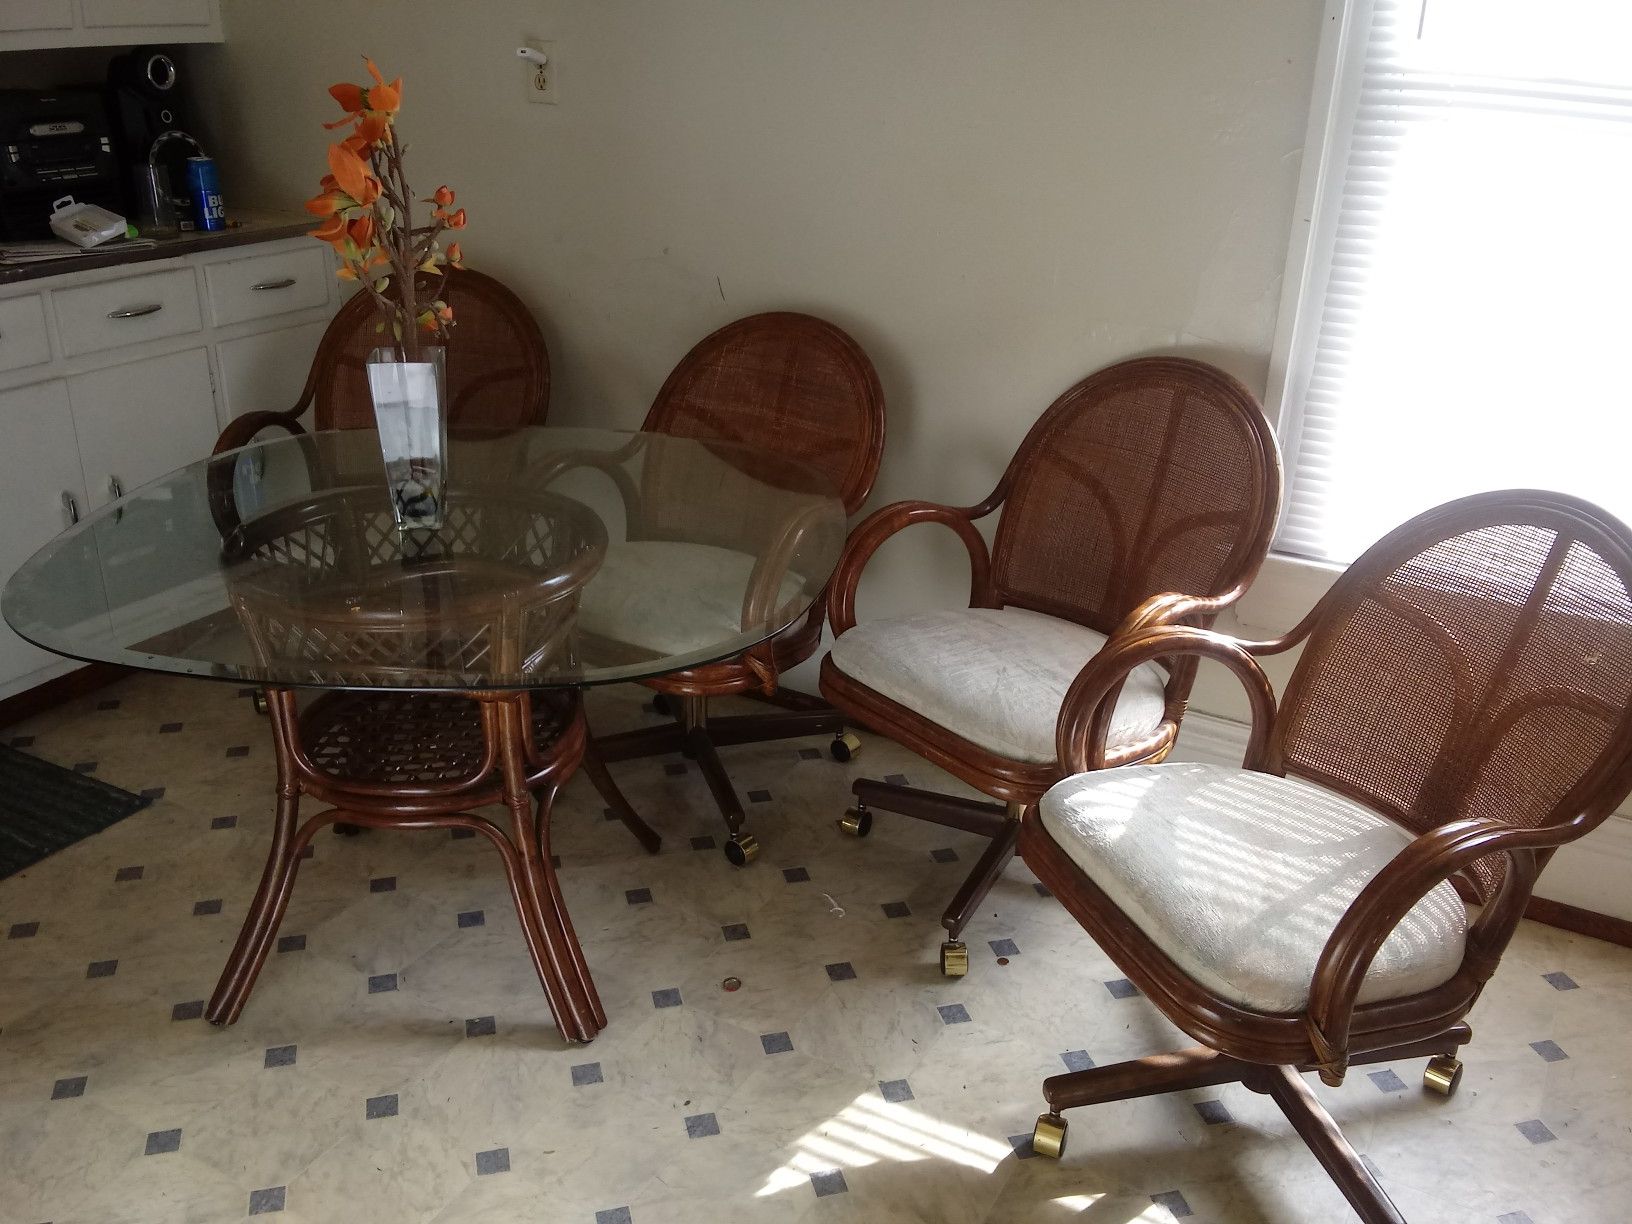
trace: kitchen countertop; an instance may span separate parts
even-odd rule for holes
[[[22,263],[0,263],[0,286],[87,270],[162,260],[190,254],[298,236],[309,233],[316,220],[300,212],[251,209],[230,209],[228,228],[218,231],[192,231],[170,238],[157,239],[154,247],[122,250],[122,244],[112,244],[85,254],[69,255],[59,259]]]

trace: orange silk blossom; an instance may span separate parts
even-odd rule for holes
[[[349,129],[349,133],[329,148],[319,194],[306,202],[304,209],[322,221],[311,235],[330,244],[341,259],[340,278],[357,281],[372,297],[381,314],[380,331],[389,331],[404,359],[415,360],[425,341],[444,341],[455,316],[447,303],[436,296],[429,275],[441,275],[444,266],[462,267],[462,254],[456,242],[443,251],[440,241],[443,231],[465,227],[465,209],[450,210],[456,193],[444,184],[430,198],[414,199],[403,170],[403,148],[394,129],[403,96],[401,77],[388,82],[371,59],[363,58],[372,84],[339,83],[327,91],[346,114],[323,127],[330,130]],[[416,226],[413,213],[415,203],[432,205],[428,223]]]

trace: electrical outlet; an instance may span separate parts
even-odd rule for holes
[[[559,86],[556,44],[552,41],[529,39],[525,45],[544,54],[545,62],[542,66],[524,63],[527,74],[527,95],[530,102],[553,105],[558,102]]]

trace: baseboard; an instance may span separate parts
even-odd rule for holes
[[[1532,897],[1525,915],[1538,922],[1626,946],[1632,946],[1632,903],[1623,884],[1632,871],[1632,819],[1624,809],[1577,843],[1562,848],[1543,873],[1539,887],[1545,895]],[[1238,766],[1245,751],[1248,734],[1245,724],[1211,715],[1192,713],[1186,715],[1172,759]]]
[[[92,663],[48,680],[0,701],[0,727],[9,726],[103,687],[130,674],[131,669],[107,663]]]

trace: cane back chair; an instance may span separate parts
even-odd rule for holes
[[[489,430],[544,424],[549,399],[550,371],[547,349],[534,317],[510,289],[490,276],[467,269],[448,269],[442,277],[424,276],[425,288],[434,290],[453,308],[455,320],[447,345],[446,374],[450,430],[468,426]],[[297,403],[286,411],[251,411],[232,420],[217,440],[216,453],[246,445],[264,429],[279,428],[295,435],[304,432],[298,418],[311,408],[314,430],[373,428],[374,416],[365,363],[369,354],[383,342],[375,327],[378,314],[368,294],[359,292],[346,301],[326,328]]]
[[[1058,730],[1059,759],[1074,774],[1050,790],[1019,833],[1022,857],[1108,955],[1172,1022],[1202,1044],[1190,1050],[1049,1078],[1033,1144],[1041,1155],[1059,1156],[1066,1136],[1061,1109],[1236,1081],[1275,1100],[1364,1221],[1398,1222],[1404,1219],[1299,1075],[1311,1069],[1335,1086],[1350,1066],[1430,1055],[1424,1085],[1450,1096],[1462,1075],[1456,1051],[1472,1037],[1464,1018],[1495,970],[1552,852],[1597,827],[1632,790],[1632,531],[1592,505],[1560,494],[1513,490],[1452,501],[1399,527],[1364,553],[1299,625],[1275,642],[1244,642],[1193,627],[1149,625],[1119,637],[1077,680]],[[1252,701],[1253,723],[1242,769],[1172,763],[1098,773],[1113,718],[1103,699],[1148,660],[1179,655],[1213,658],[1238,675]],[[1279,705],[1255,658],[1303,646]]]
[[[739,443],[812,466],[830,478],[848,515],[857,512],[874,486],[885,435],[884,399],[876,371],[862,348],[838,326],[805,314],[774,311],[734,321],[697,343],[664,382],[643,424],[644,431]],[[758,855],[758,841],[746,828],[742,805],[716,751],[719,746],[843,731],[840,715],[825,707],[710,718],[708,699],[752,691],[773,695],[780,673],[812,656],[820,645],[825,601],[819,597],[788,627],[743,655],[645,681],[659,696],[655,705],[674,722],[595,738],[593,765],[680,751],[695,759],[731,832],[724,854],[740,867]],[[719,503],[718,489],[702,499],[680,479],[702,479],[693,466],[684,473],[645,472],[643,538],[612,546],[596,583],[586,592],[580,622],[584,632],[618,640],[651,632],[652,617],[629,616],[627,608],[659,606],[673,610],[665,651],[684,651],[689,637],[718,641],[717,628],[687,629],[690,616],[717,615],[737,624],[746,570],[754,561],[723,533],[713,547],[702,506]],[[716,479],[728,482],[778,479],[776,471],[736,472],[724,453]],[[728,600],[710,597],[711,574],[728,574]],[[628,805],[614,786],[603,786],[603,796],[620,814]]]
[[[453,828],[483,834],[501,855],[529,954],[561,1031],[571,1040],[589,1040],[606,1022],[553,873],[548,834],[552,800],[577,767],[587,733],[577,692],[413,690],[465,670],[521,675],[571,656],[579,595],[605,555],[606,530],[598,515],[572,499],[536,490],[450,492],[445,528],[436,534],[399,532],[384,490],[328,489],[244,522],[225,537],[222,552],[235,566],[229,596],[260,666],[281,681],[267,687],[277,761],[277,804],[273,838],[260,885],[205,1016],[214,1024],[237,1020],[278,931],[305,847],[321,828]],[[325,686],[326,690],[298,705],[290,680]],[[475,811],[497,803],[506,807],[510,828]],[[300,820],[301,799],[315,800],[324,810]],[[385,676],[400,688],[369,688]]]
[[[839,823],[848,833],[866,837],[878,808],[989,837],[988,846],[942,916],[941,969],[951,977],[968,972],[963,928],[1013,856],[1022,817],[1065,772],[1055,755],[1054,728],[1072,680],[1129,616],[1164,617],[1160,596],[1186,592],[1185,623],[1206,624],[1245,590],[1266,552],[1280,499],[1279,459],[1273,435],[1252,393],[1212,365],[1172,356],[1129,360],[1093,374],[1062,394],[1028,433],[990,496],[966,509],[910,500],[878,510],[853,533],[829,589],[829,617],[835,641],[820,670],[820,691],[842,714],[903,744],[997,801],[996,805],[865,779],[852,785],[857,802]],[[857,623],[854,600],[863,569],[885,539],[916,522],[945,524],[961,538],[971,557],[970,607]],[[1107,765],[1163,759],[1173,745],[1194,677],[1195,660],[1157,661],[1129,677],[1121,690]],[[973,522],[1002,508],[991,551]]]

